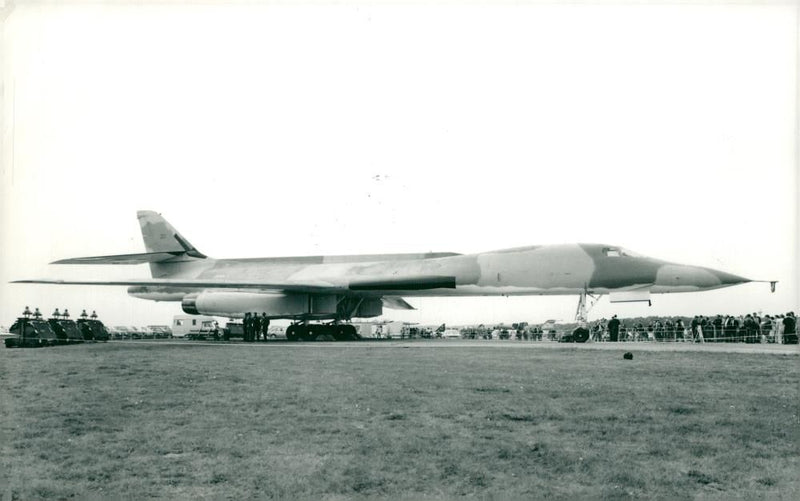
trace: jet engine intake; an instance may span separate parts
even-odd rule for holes
[[[186,313],[192,315],[199,315],[200,313],[197,309],[196,305],[197,299],[200,294],[196,293],[188,294],[183,297],[181,304],[182,310]]]

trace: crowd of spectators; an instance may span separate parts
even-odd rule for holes
[[[708,316],[698,315],[690,319],[683,317],[663,317],[628,320],[619,320],[619,341],[662,341],[725,342],[798,344],[796,316],[793,311],[783,314],[762,316],[757,313],[742,315],[724,315]],[[596,341],[613,341],[616,317],[610,321],[598,320],[590,325],[592,339]]]

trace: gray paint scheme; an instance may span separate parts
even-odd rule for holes
[[[637,255],[616,246],[601,244],[569,244],[530,246],[475,254],[437,253],[325,256],[232,259],[212,259],[201,254],[165,220],[153,211],[139,211],[138,216],[147,253],[60,260],[57,264],[130,264],[149,263],[153,279],[146,280],[105,281],[59,280],[22,280],[17,283],[129,285],[129,294],[143,299],[180,301],[187,294],[219,290],[268,293],[336,295],[340,297],[385,298],[384,305],[388,307],[405,307],[400,297],[449,296],[552,295],[606,294],[616,291],[648,290],[652,293],[688,292],[714,289],[750,282],[746,278],[707,268],[683,265]]]

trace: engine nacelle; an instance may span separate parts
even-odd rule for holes
[[[184,291],[170,287],[150,286],[132,286],[127,289],[128,294],[136,298],[157,301],[182,301],[186,294],[186,291]]]
[[[336,316],[337,308],[337,297],[333,295],[322,295],[275,293],[262,293],[212,291],[185,295],[182,301],[182,310],[188,314],[199,315],[225,316],[232,318],[241,318],[248,312],[254,312],[260,315],[264,312],[270,318],[287,318],[307,316],[315,316],[321,318]]]

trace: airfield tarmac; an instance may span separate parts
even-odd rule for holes
[[[563,343],[544,341],[514,341],[447,339],[384,340],[370,339],[355,341],[325,342],[290,342],[282,340],[273,340],[265,342],[246,343],[239,341],[191,341],[183,339],[171,339],[169,340],[137,340],[113,341],[113,343],[168,345],[226,346],[235,347],[289,348],[294,349],[313,348],[358,348],[369,349],[392,348],[439,349],[473,348],[543,350],[562,349],[645,352],[730,353],[753,354],[800,355],[800,345],[728,343],[656,342],[612,342]]]

